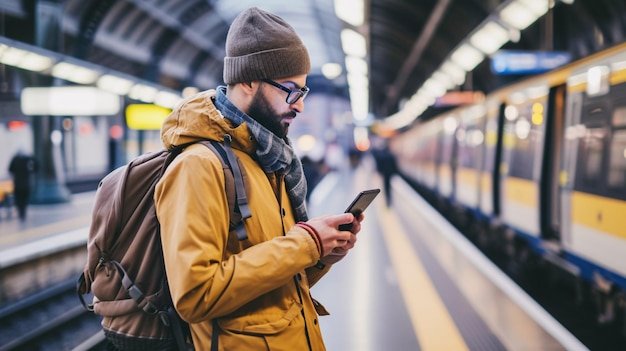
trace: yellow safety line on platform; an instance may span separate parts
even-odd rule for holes
[[[407,235],[400,224],[396,215],[383,205],[377,205],[377,209],[380,220],[384,225],[383,235],[397,276],[403,297],[422,351],[461,351],[469,349],[435,288],[432,282],[417,256]]]
[[[34,227],[11,234],[0,236],[0,245],[14,244],[17,242],[24,242],[31,239],[59,233],[84,227],[88,227],[92,220],[91,215],[86,215],[67,220]]]

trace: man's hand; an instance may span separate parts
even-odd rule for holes
[[[320,244],[323,248],[323,255],[320,260],[323,264],[334,264],[343,258],[354,246],[357,240],[357,234],[361,228],[361,223],[365,217],[362,213],[357,219],[350,212],[337,215],[331,215],[315,218],[305,223],[316,230],[320,240]],[[341,224],[347,224],[352,223],[350,231],[341,231],[338,229]]]

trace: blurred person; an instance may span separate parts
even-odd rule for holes
[[[222,164],[215,153],[200,144],[189,146],[173,161],[156,187],[155,204],[160,225],[165,267],[174,306],[182,318],[189,323],[195,348],[199,350],[286,350],[325,350],[317,315],[328,314],[322,305],[311,297],[310,288],[354,247],[363,217],[346,213],[309,219],[306,207],[307,186],[301,162],[287,137],[289,126],[304,109],[304,99],[307,95],[306,78],[311,69],[308,51],[292,27],[280,17],[257,8],[249,8],[236,17],[227,34],[223,76],[226,86],[198,93],[182,102],[166,119],[161,130],[162,143],[168,148],[200,139],[223,140],[232,138],[231,144],[245,176],[251,217],[245,220],[247,240],[239,240],[229,229],[229,213]],[[352,222],[351,231],[339,231],[338,225]]]
[[[28,154],[21,148],[10,161],[9,171],[12,175],[14,184],[14,193],[13,193],[20,220],[23,221],[26,219],[27,207],[34,181],[33,176],[36,172],[38,168],[38,162],[33,156]]]
[[[377,171],[383,178],[383,185],[387,207],[391,206],[392,201],[391,190],[391,186],[390,182],[392,177],[397,171],[397,166],[395,156],[386,148],[382,148],[382,149],[374,151],[374,156],[376,163]]]
[[[304,174],[307,184],[307,191],[306,198],[308,201],[313,190],[319,181],[322,176],[322,171],[320,165],[316,162],[310,157],[305,155],[301,159]]]

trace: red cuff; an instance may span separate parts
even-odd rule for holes
[[[312,226],[305,222],[298,222],[296,225],[306,230],[311,236],[314,240],[317,246],[320,257],[324,257],[324,251],[319,234]]]

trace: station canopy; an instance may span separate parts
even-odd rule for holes
[[[574,60],[626,40],[626,2],[613,0],[305,0],[298,1],[264,0],[44,0],[35,1],[1,0],[0,4],[0,37],[43,48],[178,91],[190,86],[205,90],[223,84],[222,75],[225,39],[230,24],[236,15],[248,7],[256,6],[278,14],[289,22],[302,38],[310,53],[313,67],[308,83],[313,91],[351,97],[349,85],[357,86],[367,94],[367,112],[376,119],[384,119],[395,114],[426,85],[434,89],[438,88],[431,78],[449,74],[443,67],[462,46],[470,45],[470,50],[458,53],[456,60],[465,65],[479,51],[480,59],[455,79],[445,89],[449,91],[477,91],[485,93],[521,77],[513,75],[499,75],[493,72],[489,62],[494,50],[566,51]],[[485,26],[494,31],[482,36],[488,48],[470,37]],[[365,53],[346,53],[355,48],[355,43],[365,45]],[[419,113],[425,115],[436,113],[437,107],[430,106]],[[531,23],[522,23],[529,13],[538,15]],[[355,79],[360,73],[365,79]]]

